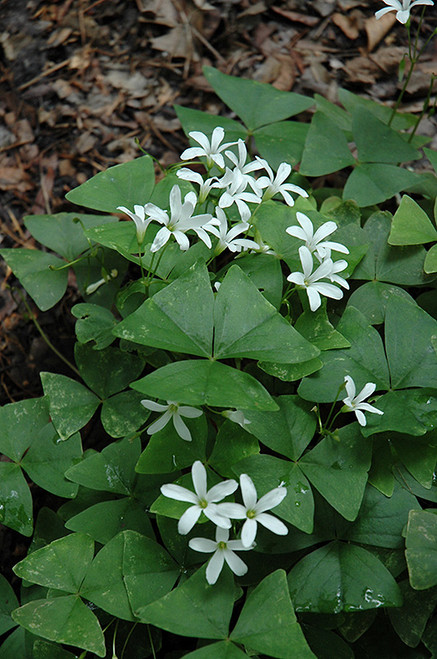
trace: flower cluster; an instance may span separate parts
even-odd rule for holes
[[[195,492],[176,484],[166,484],[161,487],[162,494],[167,497],[192,504],[181,516],[178,523],[179,534],[185,535],[190,532],[200,517],[202,513],[217,526],[215,541],[205,538],[191,538],[188,545],[193,550],[205,553],[213,553],[206,570],[206,577],[209,584],[215,584],[225,562],[238,577],[247,573],[247,565],[233,552],[252,550],[254,546],[258,523],[278,535],[286,535],[288,531],[286,525],[267,511],[279,505],[286,495],[286,488],[281,485],[268,492],[258,500],[257,492],[252,480],[247,474],[240,474],[240,486],[243,504],[227,502],[219,503],[226,497],[234,493],[238,487],[237,481],[230,479],[217,484],[208,491],[206,469],[199,460],[192,465],[191,474]],[[240,539],[229,540],[229,530],[232,525],[231,520],[244,520]]]
[[[181,154],[181,160],[185,161],[195,158],[206,158],[207,177],[186,167],[181,168],[177,173],[178,177],[199,186],[197,194],[191,190],[183,199],[180,187],[174,184],[169,196],[169,209],[163,209],[152,203],[134,206],[133,212],[124,206],[117,207],[135,222],[137,241],[140,247],[144,240],[147,228],[152,221],[162,225],[149,248],[152,253],[159,251],[173,237],[182,251],[190,247],[188,232],[194,232],[210,250],[212,246],[210,234],[217,239],[214,255],[218,255],[226,248],[233,252],[247,250],[272,253],[268,245],[261,244],[245,236],[251,228],[250,222],[252,211],[249,204],[259,204],[280,194],[287,205],[294,206],[292,192],[303,197],[309,196],[303,188],[286,182],[293,168],[287,163],[281,163],[275,176],[268,162],[258,157],[251,161],[243,140],[222,143],[225,136],[223,127],[215,127],[210,140],[201,131],[193,131],[188,134],[200,146],[190,147]],[[229,221],[224,209],[231,208],[234,204],[242,221],[233,226],[229,226]],[[208,201],[212,201],[213,212],[195,213],[197,207],[204,205]],[[256,178],[253,174],[263,169],[267,174]],[[229,149],[235,145],[238,154]],[[215,169],[216,175],[210,176],[211,169]],[[214,198],[210,197],[214,190]]]
[[[347,260],[332,261],[331,251],[349,254],[349,249],[340,243],[324,240],[337,229],[336,223],[331,221],[326,222],[315,231],[311,220],[303,213],[297,212],[296,217],[300,226],[290,226],[285,230],[288,234],[306,242],[298,249],[303,272],[293,272],[288,276],[287,280],[306,290],[308,297],[311,311],[316,311],[321,305],[321,295],[338,300],[342,298],[344,292],[334,284],[349,289],[349,285],[345,279],[337,274],[347,268]],[[315,255],[318,267],[314,270],[314,260]]]

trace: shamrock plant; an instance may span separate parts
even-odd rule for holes
[[[148,154],[101,172],[66,195],[71,203],[95,211],[26,217],[25,224],[42,249],[0,249],[0,253],[38,309],[44,313],[62,299],[69,282],[75,282],[75,364],[63,355],[63,372],[41,374],[41,398],[8,403],[0,411],[0,520],[31,541],[27,555],[0,579],[0,658],[185,657],[202,659],[346,657],[426,657],[436,655],[436,593],[437,325],[435,258],[437,176],[417,173],[405,164],[421,157],[426,138],[414,134],[414,119],[342,90],[339,107],[317,96],[313,99],[205,68],[205,77],[238,119],[219,117],[177,106],[176,110],[190,143],[175,164],[157,178]],[[317,177],[344,169],[345,189],[318,188]],[[48,506],[38,510],[31,503],[36,486],[46,490]],[[13,593],[5,577],[24,580],[21,592]],[[310,109],[315,110],[309,123],[290,119]],[[433,168],[437,165],[436,153],[424,149]]]

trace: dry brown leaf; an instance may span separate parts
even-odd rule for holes
[[[86,153],[92,149],[95,145],[98,139],[93,135],[87,132],[84,133],[82,133],[76,141],[76,146],[77,152],[82,155]]]
[[[193,51],[193,42],[190,30],[188,24],[180,24],[170,30],[167,34],[153,38],[150,41],[151,45],[154,49],[168,53],[169,56],[174,57],[186,58],[191,59],[195,54]]]
[[[368,42],[367,47],[369,52],[371,52],[390,30],[396,22],[396,18],[395,13],[391,12],[384,15],[379,19],[376,19],[374,15],[365,20],[365,28]]]
[[[405,48],[393,46],[381,47],[373,55],[369,55],[369,58],[386,73],[392,73],[397,71],[400,62],[405,52]]]
[[[293,22],[297,22],[301,23],[310,27],[314,26],[318,24],[320,20],[318,17],[311,16],[297,12],[293,11],[286,10],[279,7],[272,6],[271,9],[283,17],[288,19]]]
[[[349,15],[342,14],[337,12],[332,15],[332,20],[335,25],[341,29],[348,39],[353,40],[357,39],[359,35],[362,24],[362,14],[357,10],[353,10]]]
[[[353,82],[357,82],[365,84],[373,84],[380,71],[379,67],[367,57],[359,56],[347,62],[343,68],[346,73],[349,80]]]
[[[29,175],[22,169],[17,167],[4,167],[0,166],[0,190],[15,190],[21,192],[21,193],[29,190],[33,188]]]

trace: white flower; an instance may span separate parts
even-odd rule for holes
[[[176,484],[166,484],[161,486],[161,491],[164,496],[180,501],[192,503],[193,505],[186,510],[181,517],[178,523],[178,530],[180,534],[185,535],[191,530],[198,520],[202,512],[214,523],[221,528],[230,528],[231,524],[230,520],[226,517],[219,513],[217,503],[227,496],[233,493],[238,488],[238,483],[232,479],[217,484],[207,491],[207,478],[206,469],[200,461],[194,461],[191,472],[195,493],[183,487]]]
[[[230,146],[232,146],[236,142],[231,142],[220,145],[226,133],[222,127],[216,127],[213,131],[211,139],[211,143],[205,134],[199,131],[195,131],[189,132],[189,136],[201,146],[199,147],[191,147],[185,150],[181,155],[181,160],[189,160],[200,157],[205,156],[207,160],[207,166],[210,170],[214,163],[218,165],[222,170],[225,167],[224,158],[221,152]]]
[[[167,405],[160,404],[150,400],[145,399],[140,402],[146,409],[157,412],[163,412],[161,417],[148,427],[147,432],[150,436],[163,429],[172,418],[174,427],[177,433],[184,441],[192,441],[191,433],[181,417],[194,418],[200,417],[203,413],[202,410],[188,406],[184,406],[172,401],[167,401]]]
[[[264,166],[260,162],[254,161],[246,163],[247,157],[247,150],[243,139],[238,139],[238,157],[231,151],[226,151],[225,154],[229,160],[233,163],[234,169],[227,168],[225,174],[220,181],[220,187],[224,187],[231,185],[233,178],[237,172],[241,174],[241,178],[249,185],[257,196],[261,196],[261,189],[256,179],[249,175],[252,172],[260,169]]]
[[[220,181],[220,185],[222,186],[223,181],[226,180],[228,186],[226,191],[222,195],[219,200],[219,204],[220,208],[225,208],[229,207],[234,203],[236,204],[242,220],[243,222],[247,222],[251,215],[251,212],[246,202],[250,202],[259,204],[261,201],[261,196],[249,192],[245,192],[247,185],[246,179],[238,169],[232,171],[228,169],[225,175]]]
[[[123,206],[116,207],[120,210],[126,214],[135,222],[136,228],[136,235],[138,244],[141,245],[144,239],[145,234],[148,226],[153,218],[149,217],[150,218],[145,219],[145,207],[140,205],[134,205],[134,214],[128,209]]]
[[[411,0],[382,0],[388,7],[378,10],[375,14],[376,19],[380,19],[385,14],[392,11],[396,11],[396,18],[400,23],[405,24],[408,20],[410,16],[410,10],[417,5],[426,5],[430,6],[434,5],[433,0],[413,0],[411,3]]]
[[[348,255],[349,251],[344,245],[336,242],[324,241],[325,238],[336,230],[337,226],[335,222],[329,221],[320,226],[314,234],[314,228],[310,218],[300,212],[296,212],[296,218],[301,227],[293,226],[286,228],[286,232],[290,235],[305,241],[305,244],[311,253],[315,252],[320,262],[326,257],[330,257],[330,250],[337,251]]]
[[[305,198],[308,197],[308,193],[302,188],[290,183],[284,183],[290,174],[292,168],[290,164],[283,162],[279,166],[276,176],[267,161],[258,157],[256,157],[268,174],[268,176],[263,176],[257,179],[258,185],[265,190],[263,196],[263,202],[272,198],[277,194],[281,194],[284,200],[290,207],[294,206],[294,200],[289,191],[294,192]]]
[[[188,168],[182,168],[177,171],[177,176],[182,179],[197,183],[200,186],[198,198],[198,203],[200,204],[204,202],[207,198],[211,189],[219,186],[216,177],[212,177],[204,180],[201,174],[192,170]]]
[[[319,280],[332,276],[334,269],[334,262],[329,258],[324,260],[322,264],[313,272],[313,260],[310,251],[306,246],[299,247],[299,255],[302,265],[303,273],[297,272],[291,273],[287,278],[287,280],[301,287],[305,288],[308,296],[311,311],[316,311],[321,305],[321,299],[320,295],[339,300],[343,297],[343,292],[333,284],[321,282]]]
[[[173,185],[169,198],[170,208],[170,218],[167,212],[158,207],[152,203],[145,204],[145,212],[154,220],[164,225],[157,233],[150,249],[151,252],[157,252],[169,239],[173,235],[182,250],[187,250],[190,246],[188,238],[185,234],[188,230],[193,230],[206,245],[211,249],[211,242],[209,236],[202,227],[213,219],[211,214],[205,214],[193,216],[194,209],[197,202],[197,198],[194,192],[189,192],[184,199],[182,204],[181,191],[178,185]]]
[[[244,430],[252,421],[247,420],[244,415],[242,411],[236,410],[224,410],[221,414],[233,422],[239,424]]]
[[[258,244],[254,240],[243,238],[237,238],[241,233],[245,233],[249,228],[249,224],[245,222],[237,224],[228,231],[228,225],[226,216],[224,212],[220,207],[216,208],[217,217],[212,220],[209,224],[205,226],[206,230],[218,238],[218,242],[215,248],[215,253],[219,254],[227,248],[232,252],[240,252],[244,249],[254,248],[258,248]],[[218,224],[218,228],[212,224]]]
[[[286,535],[289,531],[284,523],[272,515],[266,514],[266,511],[276,507],[285,498],[287,491],[285,487],[277,487],[267,493],[257,501],[257,492],[252,480],[247,474],[240,474],[240,486],[244,505],[233,503],[223,503],[218,506],[220,513],[232,519],[245,519],[241,533],[241,538],[243,546],[249,549],[255,539],[257,530],[257,524],[259,523],[274,533],[280,535]]]
[[[241,540],[228,540],[229,536],[229,531],[221,528],[216,528],[216,541],[205,538],[192,538],[189,542],[189,547],[196,551],[207,553],[215,552],[208,563],[206,570],[206,579],[210,585],[215,584],[222,570],[225,561],[234,574],[238,576],[242,576],[247,573],[247,566],[233,551],[247,551],[253,548],[254,545],[246,547],[242,544]]]
[[[331,282],[333,282],[349,290],[350,287],[347,281],[342,277],[336,274],[336,273],[340,272],[344,270],[349,266],[346,260],[340,260],[333,262],[332,270],[328,276]]]
[[[360,393],[356,396],[356,386],[351,376],[347,375],[344,379],[347,395],[343,400],[345,411],[353,411],[355,414],[360,425],[365,427],[366,423],[366,418],[362,410],[372,413],[382,415],[384,412],[363,401],[375,392],[376,387],[376,383],[366,383]]]

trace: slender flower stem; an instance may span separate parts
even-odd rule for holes
[[[132,626],[128,634],[127,635],[121,651],[121,659],[124,659],[124,655],[129,641],[132,634],[138,624],[136,621]]]
[[[142,262],[142,252],[140,243],[138,241],[138,253],[140,268],[141,274],[141,278],[143,282],[145,289],[145,293],[147,289],[147,284],[145,276],[143,264]]]
[[[337,416],[336,414],[334,418],[333,420],[332,420],[330,425],[328,425],[332,415],[335,406],[338,400],[339,396],[341,392],[345,387],[345,383],[342,383],[338,389],[336,396],[333,402],[324,426],[325,430],[329,430],[333,422]]]
[[[74,371],[80,378],[81,376],[79,370],[54,346],[40,325],[35,315],[28,304],[24,297],[20,294],[21,299],[32,321],[43,339],[47,345],[64,363],[68,365],[70,369]]]
[[[423,108],[409,137],[408,142],[411,142],[417,130],[419,125],[428,109],[431,96],[433,88],[434,82],[437,78],[437,76],[431,73],[431,79],[430,84],[428,90],[427,96],[423,104]]]
[[[156,659],[156,655],[153,640],[151,635],[150,626],[151,625],[147,625],[147,628],[150,645],[152,651],[153,659]]]
[[[67,268],[78,263],[92,255],[91,252],[91,248],[89,248],[85,253],[75,259],[64,264],[60,266],[48,265],[49,269],[53,271],[59,271]]]

